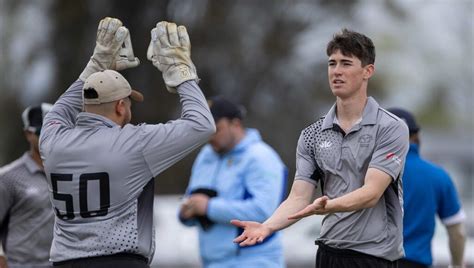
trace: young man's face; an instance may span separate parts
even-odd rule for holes
[[[368,78],[372,75],[374,68],[373,64],[369,64],[363,67],[360,60],[354,56],[346,56],[341,53],[339,49],[330,56],[328,62],[328,75],[330,87],[334,95],[341,98],[346,98],[354,95],[366,86]]]
[[[233,149],[236,143],[236,131],[238,126],[236,121],[237,119],[232,120],[227,118],[220,118],[216,123],[216,133],[212,135],[209,142],[215,152],[221,154],[225,153]]]

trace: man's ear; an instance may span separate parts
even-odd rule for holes
[[[238,118],[234,118],[230,120],[232,125],[235,126],[242,126],[242,123],[241,119]]]
[[[119,116],[123,115],[124,113],[125,115],[125,103],[123,99],[121,99],[117,101],[115,105],[115,113]]]
[[[374,73],[375,72],[375,68],[374,64],[369,64],[365,66],[364,67],[364,80],[368,80]]]

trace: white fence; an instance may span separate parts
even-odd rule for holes
[[[177,213],[180,202],[180,196],[174,195],[167,196],[155,196],[154,217],[155,215],[156,248],[155,255],[152,264],[153,267],[167,268],[176,267],[200,267],[198,250],[197,233],[196,229],[183,226],[177,219]],[[314,241],[319,233],[320,225],[322,217],[318,216],[314,216],[302,220],[283,231],[283,239],[286,261],[289,267],[314,267],[316,248]],[[435,238],[433,244],[433,252],[435,265],[445,265],[449,263],[449,253],[446,232],[442,226],[438,224]],[[468,241],[467,249],[465,254],[469,264],[474,264],[474,242],[472,238]]]

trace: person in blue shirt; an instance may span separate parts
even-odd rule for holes
[[[464,227],[465,216],[455,187],[450,177],[442,168],[431,163],[421,157],[419,153],[420,140],[419,127],[413,115],[408,111],[398,108],[390,108],[389,111],[404,120],[408,125],[410,136],[410,148],[406,160],[403,180],[404,202],[404,212],[403,229],[405,257],[399,264],[399,268],[430,267],[432,263],[431,242],[435,229],[435,216],[437,215],[446,228],[449,236],[449,245],[451,256],[451,267],[462,267],[465,242],[466,238]]]
[[[198,226],[200,254],[203,266],[207,268],[222,268],[235,267],[276,268],[285,267],[281,238],[279,232],[268,238],[262,243],[253,247],[247,247],[243,248],[233,242],[234,237],[244,231],[230,224],[231,219],[237,218],[247,220],[262,222],[268,218],[278,206],[286,193],[286,185],[287,169],[277,153],[267,144],[262,139],[258,130],[244,127],[242,121],[244,112],[240,106],[222,97],[215,97],[209,101],[210,109],[216,123],[216,132],[211,138],[208,144],[202,148],[194,163],[190,180],[184,201],[179,212],[179,218],[186,226]]]

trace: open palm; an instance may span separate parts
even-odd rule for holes
[[[266,226],[258,222],[248,221],[232,220],[231,223],[236,226],[244,229],[244,232],[239,236],[232,241],[235,243],[239,243],[240,246],[249,246],[254,245],[257,243],[261,243],[268,236],[273,232]]]

